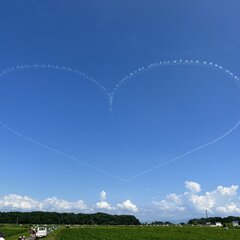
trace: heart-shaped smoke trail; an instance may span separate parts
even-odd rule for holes
[[[175,65],[191,65],[209,67],[220,72],[226,74],[230,78],[240,87],[240,78],[227,69],[218,64],[212,62],[195,60],[183,60],[179,59],[181,60],[162,61],[143,66],[125,76],[111,91],[107,91],[107,88],[97,81],[85,73],[73,68],[64,66],[60,66],[52,64],[39,64],[29,65],[31,64],[17,66],[8,68],[1,72],[0,73],[0,78],[7,74],[17,71],[23,70],[27,70],[35,68],[61,70],[77,74],[84,78],[88,81],[94,83],[98,87],[108,96],[109,104],[109,110],[112,111],[113,109],[113,103],[116,92],[120,89],[120,87],[128,81],[132,79],[137,75],[147,71],[151,71],[159,68],[164,66]],[[139,173],[134,175],[127,179],[122,178],[102,169],[96,167],[90,164],[64,152],[56,149],[44,144],[21,133],[10,127],[4,122],[0,121],[0,126],[17,136],[41,147],[48,150],[80,163],[85,166],[94,170],[123,182],[128,182],[138,177],[142,176],[151,172],[161,167],[165,166],[169,164],[177,161],[191,154],[215,144],[226,137],[232,133],[238,128],[240,124],[240,119],[232,128],[221,135],[206,143],[182,154],[174,158],[157,165]]]

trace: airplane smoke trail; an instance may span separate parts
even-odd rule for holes
[[[123,182],[126,182],[126,180],[102,169],[96,167],[90,164],[75,157],[59,150],[42,143],[41,143],[38,141],[20,133],[7,125],[1,121],[0,122],[0,126],[7,130],[14,135],[34,144],[49,151],[56,153],[64,157],[72,160],[76,162],[80,163],[85,166],[91,169],[101,173],[105,175],[109,176]]]
[[[216,63],[214,63],[210,61],[205,61],[189,59],[183,59],[185,60],[179,59],[174,59],[176,60],[171,60],[161,61],[150,64],[140,67],[126,75],[118,82],[112,90],[113,91],[108,93],[109,99],[109,110],[112,111],[114,99],[116,92],[119,91],[120,87],[124,85],[127,82],[134,79],[137,75],[157,69],[161,67],[167,66],[182,65],[198,66],[207,67],[220,72],[224,74],[235,82],[240,89],[240,78],[228,69]]]
[[[147,66],[142,66],[133,71],[126,75],[115,85],[110,92],[105,86],[95,79],[83,72],[71,67],[57,65],[55,64],[27,64],[9,67],[4,70],[0,72],[0,78],[7,74],[22,70],[27,70],[39,68],[42,69],[47,69],[60,70],[73,73],[85,78],[86,80],[95,84],[99,88],[107,95],[109,107],[109,111],[112,112],[116,92],[119,91],[120,87],[133,78],[141,73],[151,71],[165,66],[184,65],[191,65],[207,67],[219,71],[224,74],[230,78],[234,80],[234,81],[240,89],[240,78],[228,69],[216,63],[211,62],[211,61],[187,59],[181,60],[183,59],[177,59],[171,60],[161,61],[146,65]]]
[[[96,167],[73,156],[56,149],[48,146],[37,141],[29,137],[18,132],[4,123],[0,121],[0,126],[1,126],[10,132],[14,135],[26,140],[38,146],[46,149],[52,152],[54,152],[66,158],[68,158],[82,164],[83,165],[91,169],[99,172],[103,174],[114,178],[122,182],[129,182],[134,179],[147,174],[159,168],[170,164],[184,158],[191,154],[215,144],[226,137],[232,133],[239,127],[240,123],[240,121],[239,121],[229,130],[220,136],[211,141],[193,149],[187,152],[167,161],[153,167],[149,169],[139,173],[127,179],[123,178],[122,178],[104,170]]]
[[[88,81],[94,83],[95,85],[106,93],[107,89],[98,81],[84,72],[80,71],[77,69],[70,67],[57,65],[55,64],[23,64],[25,65],[21,65],[9,67],[4,70],[0,72],[0,78],[7,74],[12,73],[17,71],[35,69],[51,69],[55,70],[68,72],[79,75],[80,76],[84,78]]]
[[[127,179],[127,181],[129,181],[141,176],[142,176],[151,172],[159,168],[170,164],[185,157],[186,157],[191,154],[198,151],[208,147],[218,142],[236,130],[239,126],[240,125],[240,121],[238,121],[236,125],[225,133],[211,141],[193,149],[189,151],[174,158],[162,163],[155,166],[149,169],[139,173]]]

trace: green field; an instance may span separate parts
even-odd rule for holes
[[[17,240],[19,235],[23,235],[28,236],[28,230],[27,228],[19,227],[8,225],[4,225],[0,226],[0,233],[1,231],[4,235],[6,240]]]
[[[130,227],[111,227],[104,226],[100,227],[90,227],[68,228],[61,228],[55,231],[48,236],[45,240],[240,240],[240,229],[225,229],[221,228],[199,227],[145,227],[147,226],[142,227],[136,226]],[[4,233],[6,240],[17,240],[19,235],[23,235],[28,236],[27,228],[12,226],[0,226],[0,231]]]
[[[62,240],[240,240],[240,229],[226,229],[220,228],[198,227],[85,227],[79,228],[64,228],[58,231],[54,237],[49,236],[49,239]]]

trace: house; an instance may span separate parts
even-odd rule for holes
[[[217,227],[222,227],[222,223],[220,222],[216,222],[215,225]]]
[[[233,228],[234,227],[239,227],[239,222],[237,221],[232,221]]]

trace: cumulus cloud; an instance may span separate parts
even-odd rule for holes
[[[139,211],[138,207],[129,200],[127,200],[122,203],[118,203],[117,206],[118,208],[124,210],[129,211],[135,213],[137,213]]]
[[[196,217],[199,216],[203,216],[206,209],[212,216],[218,215],[222,216],[231,215],[236,215],[240,214],[240,200],[238,194],[238,186],[234,185],[227,187],[219,186],[215,189],[211,191],[200,194],[201,189],[200,184],[190,181],[186,181],[185,184],[187,191],[182,194],[169,194],[165,199],[158,201],[151,202],[155,206],[155,210],[159,212],[162,216],[167,217],[187,217],[192,216]]]
[[[111,210],[115,210],[115,207],[112,207],[111,204],[106,201],[107,199],[107,195],[105,191],[101,191],[100,194],[100,201],[96,203],[96,208],[98,209],[110,211]]]
[[[41,201],[32,198],[27,196],[23,196],[15,194],[11,194],[4,196],[0,197],[0,211],[47,211],[68,212],[87,212],[100,211],[98,210],[114,213],[119,212],[117,213],[126,212],[134,213],[138,212],[138,207],[129,200],[127,200],[114,206],[113,207],[111,203],[107,202],[107,193],[104,191],[100,191],[100,201],[95,204],[92,208],[88,207],[83,200],[69,201],[55,197],[51,197]]]
[[[231,196],[236,196],[237,194],[238,186],[236,185],[232,185],[231,187],[227,187],[219,186],[217,187],[217,191],[220,195]]]
[[[44,207],[51,211],[72,211],[87,210],[88,208],[85,204],[83,200],[79,200],[75,202],[70,202],[66,200],[59,199],[55,197],[51,197],[53,198],[47,198],[42,204],[46,206]]]
[[[96,208],[99,209],[103,210],[112,211],[121,210],[125,212],[137,213],[139,211],[138,207],[129,200],[123,201],[122,203],[118,203],[116,206],[112,206],[109,202],[105,201],[107,200],[107,195],[105,191],[101,191],[100,194],[100,202],[97,202],[96,204]]]
[[[156,200],[144,208],[139,209],[139,207],[129,199],[123,201],[116,204],[110,203],[107,199],[107,194],[105,191],[101,191],[99,197],[99,201],[89,207],[83,200],[71,201],[60,199],[56,197],[52,197],[42,200],[37,200],[27,196],[23,196],[15,194],[11,194],[4,196],[0,196],[0,211],[46,211],[69,212],[94,212],[99,211],[104,212],[121,214],[123,213],[138,214],[138,216],[142,216],[142,214],[151,215],[155,218],[158,217],[170,219],[179,219],[197,217],[201,217],[205,215],[205,211],[206,209],[211,216],[215,216],[240,215],[240,197],[238,193],[239,185],[223,186],[218,186],[214,189],[210,191],[204,192],[201,191],[201,187],[199,183],[191,181],[186,181],[185,184],[186,191],[181,194],[172,193],[167,195],[166,197],[157,201]]]
[[[56,198],[57,197],[48,198],[42,201],[35,200],[27,196],[22,196],[14,194],[10,194],[0,198],[0,210],[9,211],[15,210],[24,211],[61,211],[75,211],[77,212],[82,210],[86,210],[88,209],[84,202],[85,201],[80,200],[73,202]]]
[[[201,187],[200,184],[197,183],[192,181],[186,181],[185,183],[185,187],[189,190],[193,192],[197,193],[201,191]]]
[[[40,210],[43,208],[43,204],[27,196],[22,196],[14,194],[10,194],[5,196],[4,195],[1,199],[0,197],[0,209],[5,210],[26,210],[24,211],[33,210]]]
[[[111,206],[111,204],[106,201],[101,201],[96,203],[96,208],[99,209],[111,211],[109,210],[115,210],[115,208]]]
[[[105,191],[101,191],[100,194],[100,199],[101,201],[105,201],[107,199],[107,195]]]

